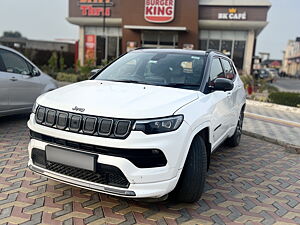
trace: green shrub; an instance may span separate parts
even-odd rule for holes
[[[270,85],[272,84],[267,84],[266,87],[267,85],[267,89],[269,93],[278,92],[279,92],[279,89],[277,87]]]
[[[270,102],[274,103],[288,106],[299,107],[300,105],[300,93],[281,92],[280,92],[274,92],[270,94],[269,97]]]
[[[241,75],[240,77],[243,82],[245,86],[248,85],[253,85],[254,80],[252,76],[250,75]]]
[[[88,80],[90,77],[90,73],[86,73],[88,74],[82,74],[78,75],[77,81],[81,81]]]
[[[53,73],[57,72],[58,68],[57,64],[58,56],[56,52],[52,52],[52,54],[49,60],[48,61],[49,72]]]
[[[57,75],[56,80],[60,81],[69,82],[73,82],[71,83],[77,82],[78,78],[78,75],[76,74],[70,74],[59,72]]]

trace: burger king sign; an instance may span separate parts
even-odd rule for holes
[[[174,19],[175,5],[175,0],[145,0],[145,20],[149,22],[156,23],[166,23],[170,22]]]

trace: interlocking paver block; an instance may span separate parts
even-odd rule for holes
[[[26,168],[26,163],[28,159],[27,146],[29,139],[29,135],[26,125],[27,117],[18,116],[0,120],[0,224],[77,224],[192,224],[252,224],[300,224],[300,155],[288,153],[281,147],[252,138],[243,135],[241,145],[235,148],[220,147],[212,156],[211,166],[207,176],[207,181],[202,199],[193,204],[176,203],[168,201],[157,203],[149,203],[110,196],[60,183],[33,173]]]

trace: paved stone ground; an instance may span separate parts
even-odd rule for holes
[[[263,135],[267,137],[277,139],[277,140],[298,146],[300,146],[300,127],[296,124],[300,124],[300,113],[289,112],[287,111],[278,110],[274,107],[272,108],[268,107],[256,106],[248,104],[246,107],[246,112],[254,114],[261,115],[268,117],[270,117],[270,120],[266,120],[262,118],[258,118],[250,117],[246,115],[244,122],[244,129],[248,131]],[[288,123],[284,124],[272,119],[273,118],[288,121],[294,123]]]
[[[29,140],[26,125],[27,117],[20,116],[1,118],[0,120],[0,224],[149,224],[275,224],[300,224],[300,155],[288,153],[281,147],[249,137],[243,136],[241,145],[236,148],[221,147],[213,156],[205,190],[201,200],[193,204],[176,204],[168,201],[160,203],[148,203],[114,197],[85,190],[49,180],[33,173],[26,168],[27,162],[27,145]]]

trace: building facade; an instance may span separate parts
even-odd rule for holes
[[[256,38],[267,24],[267,13],[272,4],[267,0],[149,0],[69,0],[69,17],[66,19],[71,23],[79,26],[79,37],[78,58],[82,64],[88,60],[95,60],[98,65],[103,60],[110,60],[117,57],[121,54],[138,47],[153,48],[176,48],[199,49],[203,50],[212,49],[218,50],[232,58],[235,62],[239,70],[249,74],[251,71],[252,62],[255,49]]]
[[[284,52],[284,56],[283,63],[282,71],[289,75],[293,76],[298,75],[300,76],[300,37],[299,37],[295,39],[297,40],[290,40]]]

